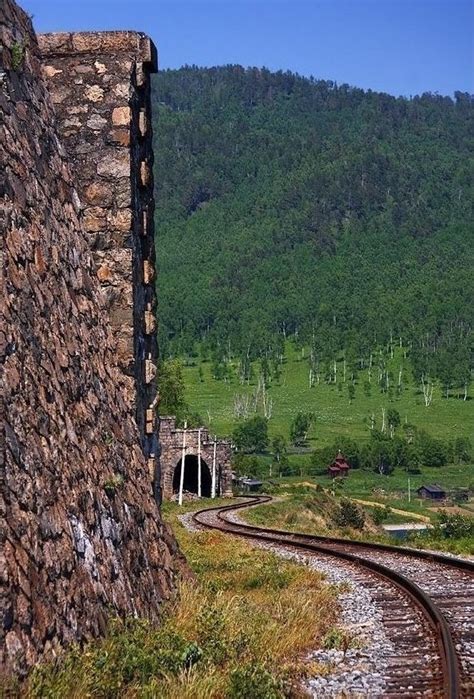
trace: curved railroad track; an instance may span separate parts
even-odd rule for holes
[[[302,551],[306,554],[330,556],[350,567],[371,590],[372,596],[383,606],[384,614],[383,625],[394,647],[394,655],[386,670],[386,696],[469,698],[474,696],[474,564],[468,561],[436,553],[406,548],[298,533],[254,526],[244,523],[235,516],[237,510],[270,502],[271,496],[249,496],[246,501],[229,505],[204,509],[193,514],[193,520],[201,527],[216,529],[255,540]]]

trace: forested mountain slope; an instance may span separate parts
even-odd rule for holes
[[[415,364],[439,375],[458,366],[450,382],[464,382],[470,361],[469,335],[473,324],[474,103],[468,95],[458,92],[455,99],[428,94],[410,100],[285,73],[228,66],[209,69],[187,68],[159,73],[154,83],[157,199],[157,246],[160,263],[159,286],[162,353],[167,354],[189,352],[198,340],[218,355],[267,356],[280,352],[283,337],[297,334],[300,341],[313,346],[315,356],[328,362],[340,349],[357,358],[367,357],[373,347],[392,341],[410,345]]]

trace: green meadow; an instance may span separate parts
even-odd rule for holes
[[[400,350],[396,351],[393,358],[386,360],[388,370],[393,376],[393,396],[382,393],[378,385],[377,368],[372,369],[371,395],[367,395],[364,385],[368,380],[368,370],[358,372],[354,400],[350,401],[348,393],[349,376],[343,384],[343,362],[339,360],[337,384],[327,384],[322,380],[312,388],[309,387],[308,357],[288,342],[279,378],[271,381],[266,393],[273,404],[269,427],[270,438],[279,433],[288,439],[290,423],[298,411],[313,412],[315,420],[309,434],[308,446],[314,449],[333,443],[336,437],[344,436],[359,440],[369,438],[372,415],[377,429],[381,429],[383,409],[395,408],[399,412],[402,423],[408,422],[438,438],[451,439],[460,436],[473,438],[474,434],[474,400],[464,400],[453,393],[446,399],[439,385],[434,386],[432,405],[425,407],[421,387],[414,384],[409,361],[404,358]],[[198,413],[211,430],[220,436],[230,435],[237,421],[234,411],[235,396],[249,395],[250,399],[257,389],[258,366],[254,366],[255,379],[248,384],[239,382],[237,363],[230,362],[230,377],[227,381],[214,379],[210,362],[197,360],[184,365],[184,376],[186,387],[186,398],[192,410]],[[401,366],[402,370],[402,391],[397,395],[396,386]]]

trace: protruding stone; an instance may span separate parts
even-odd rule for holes
[[[151,174],[150,167],[148,161],[145,160],[140,163],[140,181],[142,186],[145,187],[149,186],[151,182]]]
[[[151,311],[146,310],[144,316],[144,332],[148,335],[153,334],[156,330],[157,325],[156,318],[155,314]]]
[[[152,408],[148,408],[145,413],[145,434],[153,434],[155,427],[155,410]]]
[[[153,281],[155,273],[155,270],[153,266],[150,261],[146,260],[144,260],[143,265],[143,280],[145,284],[149,284]]]
[[[155,379],[157,372],[157,367],[151,359],[145,359],[145,384],[149,384]]]
[[[141,109],[139,115],[139,127],[140,133],[142,137],[146,135],[148,128],[148,122],[146,113],[145,109]]]
[[[153,481],[155,474],[155,459],[153,458],[148,458],[147,463],[148,472],[150,480],[151,481]]]
[[[142,62],[137,62],[136,67],[136,82],[138,87],[142,87],[144,84],[146,80],[146,73]]]

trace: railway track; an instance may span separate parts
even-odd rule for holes
[[[454,699],[474,697],[474,566],[471,562],[435,553],[387,545],[366,543],[252,526],[238,519],[238,510],[272,501],[270,496],[249,496],[245,502],[201,510],[193,514],[193,521],[201,527],[211,528],[258,541],[300,551],[307,555],[327,556],[349,567],[370,589],[373,599],[382,606],[384,628],[393,645],[394,653],[385,670],[386,691],[383,696],[410,697],[424,696]]]

